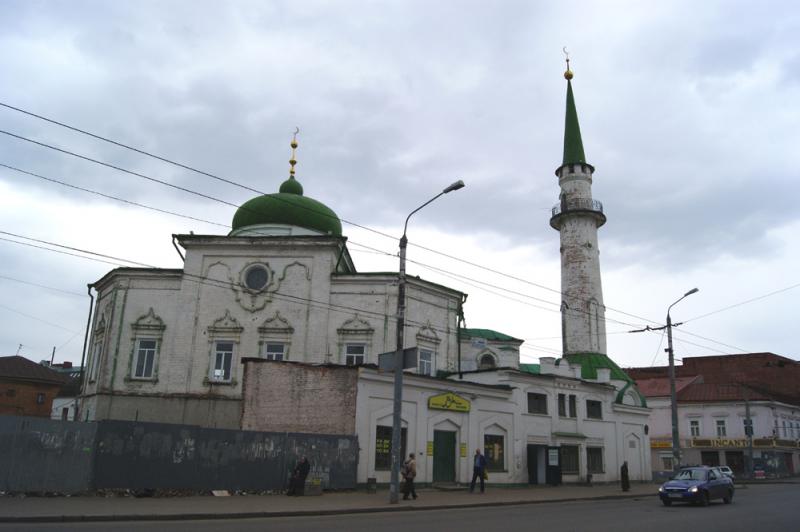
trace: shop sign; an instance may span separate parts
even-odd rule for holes
[[[428,408],[431,409],[447,410],[459,412],[470,412],[470,401],[450,392],[446,393],[433,396],[428,399]]]
[[[467,444],[465,443],[461,443],[460,446],[460,457],[462,458],[466,458],[467,456]]]
[[[670,448],[673,446],[672,445],[671,441],[667,440],[651,440],[651,448]]]
[[[701,447],[724,448],[743,448],[747,447],[747,439],[714,438],[716,439],[692,439],[692,447]]]

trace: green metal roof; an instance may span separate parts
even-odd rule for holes
[[[571,83],[568,79],[565,123],[564,138],[563,165],[569,164],[586,163],[586,161],[577,114]]]
[[[624,371],[605,354],[597,353],[576,353],[564,355],[570,364],[581,364],[581,378],[586,379],[597,380],[597,369],[604,368],[611,370],[611,379],[616,380],[620,380],[631,383],[634,382]]]
[[[337,215],[329,208],[320,202],[308,197],[303,196],[303,189],[301,184],[292,177],[282,184],[278,193],[259,196],[248,201],[241,205],[234,215],[232,223],[232,230],[253,225],[266,224],[283,224],[311,229],[328,235],[341,236],[342,232],[341,223]]]
[[[539,375],[541,368],[540,364],[519,364],[520,371],[536,375]]]
[[[482,338],[487,340],[500,341],[509,341],[522,342],[524,341],[490,329],[466,328],[460,328],[462,336],[465,336],[473,338]]]

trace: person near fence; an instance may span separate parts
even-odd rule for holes
[[[470,493],[474,492],[475,485],[478,478],[480,479],[480,492],[484,493],[484,486],[486,475],[486,460],[480,449],[476,449],[474,457],[473,468],[473,475],[470,486]]]
[[[292,472],[289,485],[289,489],[287,491],[287,496],[300,496],[304,495],[305,482],[310,470],[310,466],[307,457],[303,456],[297,463]]]
[[[414,453],[410,453],[408,459],[404,462],[402,470],[402,475],[405,481],[403,488],[403,499],[408,500],[410,494],[415,500],[418,498],[414,486],[414,480],[416,476],[416,462]]]

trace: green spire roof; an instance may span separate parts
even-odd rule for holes
[[[563,160],[562,165],[571,164],[586,163],[575,103],[570,79],[568,79],[565,123]]]

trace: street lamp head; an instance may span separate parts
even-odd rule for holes
[[[465,185],[463,181],[464,180],[457,180],[457,181],[453,183],[444,189],[442,193],[445,194],[463,188]]]
[[[698,292],[699,290],[698,288],[694,288],[690,290],[683,296],[686,297],[693,294]]]

